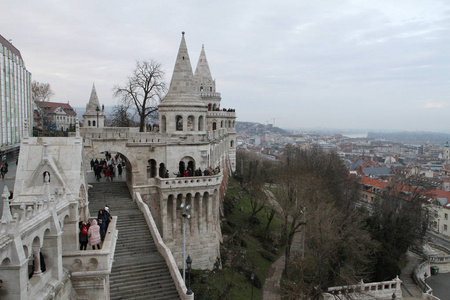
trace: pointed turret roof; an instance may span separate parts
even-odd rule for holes
[[[165,98],[161,103],[160,107],[163,106],[205,106],[204,102],[201,99],[196,87],[191,65],[185,40],[184,36],[184,32],[182,32],[182,37],[176,61],[169,90]]]
[[[86,113],[92,114],[96,114],[96,108],[99,107],[100,109],[100,104],[98,99],[95,87],[95,86],[94,82],[93,85],[89,102],[88,103],[86,106]]]
[[[200,82],[207,82],[207,80],[213,81],[208,62],[206,56],[204,48],[204,45],[202,45],[202,49],[200,55],[195,73],[195,78],[198,79],[196,78],[203,80]]]

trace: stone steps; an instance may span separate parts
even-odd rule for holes
[[[127,186],[125,182],[101,182],[92,184],[93,188],[89,190],[89,206],[92,216],[97,216],[97,212],[107,204],[110,208],[110,213],[114,216],[118,216],[117,228],[119,232],[112,270],[110,276],[110,299],[179,299],[178,294],[164,259],[158,252],[143,215],[130,197]]]

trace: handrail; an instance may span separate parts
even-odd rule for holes
[[[176,263],[170,250],[164,243],[160,235],[150,211],[148,205],[143,202],[140,193],[136,192],[134,197],[137,204],[142,213],[143,213],[159,253],[163,256],[169,269],[171,275],[177,289],[179,295],[182,300],[194,300],[194,294],[188,295],[186,294],[187,290],[186,286],[183,280],[179,271]]]

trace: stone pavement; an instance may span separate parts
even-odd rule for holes
[[[408,250],[407,255],[407,265],[402,269],[399,277],[402,282],[402,291],[403,299],[422,299],[422,292],[415,283],[413,279],[412,280],[412,275],[414,268],[418,265],[423,262],[423,259],[418,255]]]

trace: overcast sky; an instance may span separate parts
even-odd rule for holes
[[[85,107],[94,82],[100,102],[106,106],[118,104],[112,95],[112,86],[124,83],[134,67],[135,61],[155,59],[161,63],[166,73],[166,81],[170,82],[182,31],[186,32],[185,37],[194,71],[203,43],[218,92],[222,93],[222,107],[236,109],[238,120],[269,123],[285,128],[352,128],[450,132],[450,0],[366,0],[343,1],[338,0],[250,1],[200,1],[143,1],[132,0],[122,1],[103,0],[49,1],[1,0],[0,33],[20,50],[26,66],[36,81],[50,83],[55,94],[51,101],[68,102],[75,107]]]

